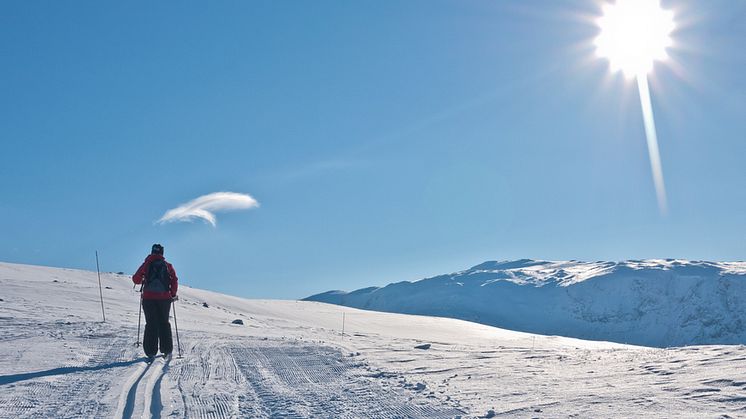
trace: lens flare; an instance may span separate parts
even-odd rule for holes
[[[665,60],[668,56],[666,51],[673,43],[671,35],[675,27],[673,12],[661,9],[659,0],[618,0],[614,3],[603,6],[603,14],[597,21],[601,33],[595,40],[596,52],[598,56],[609,60],[612,71],[622,70],[626,77],[636,77],[640,99],[652,173],[659,208],[662,214],[667,214],[667,198],[648,82],[647,75],[652,70],[655,60]]]

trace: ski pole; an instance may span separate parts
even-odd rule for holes
[[[135,347],[139,347],[140,343],[139,338],[141,320],[142,308],[142,286],[141,284],[140,293],[138,319],[138,327],[136,340]]]
[[[176,333],[177,340],[177,344],[179,356],[177,357],[181,358],[182,356],[181,348],[180,343],[178,329],[178,325],[176,316],[175,303],[177,301],[173,301],[172,307],[173,309],[174,321]]]

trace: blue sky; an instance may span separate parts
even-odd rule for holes
[[[600,14],[600,1],[364,1],[78,2],[6,1],[0,9],[0,123],[3,151],[0,155],[0,257],[1,261],[93,269],[98,248],[104,270],[134,272],[154,241],[162,243],[185,284],[253,298],[299,298],[330,289],[352,289],[460,270],[487,260],[523,258],[598,260],[667,257],[716,260],[743,260],[746,253],[746,66],[746,3],[729,1],[663,1],[679,22],[670,62],[657,65],[650,80],[669,202],[668,216],[657,210],[636,86],[593,55],[594,15]],[[204,222],[155,224],[168,209],[218,190],[245,193],[259,200],[260,208],[219,214],[216,228]]]

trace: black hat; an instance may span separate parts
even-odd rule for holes
[[[163,255],[164,249],[162,245],[160,244],[153,244],[151,251],[151,254],[156,254]]]

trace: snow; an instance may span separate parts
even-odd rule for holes
[[[660,347],[706,344],[744,344],[746,338],[746,262],[707,262],[670,259],[616,262],[540,261],[524,259],[515,261],[486,262],[467,270],[411,282],[394,283],[382,288],[371,287],[351,292],[333,291],[312,296],[306,299],[365,309],[456,318],[532,333]]]
[[[249,300],[182,286],[176,308],[183,358],[159,359],[147,365],[136,342],[138,297],[128,276],[102,273],[107,322],[101,322],[98,282],[94,272],[0,263],[0,417],[186,417],[209,418],[246,417],[543,417],[635,417],[644,416],[697,417],[723,415],[746,416],[746,349],[742,346],[694,346],[667,350],[510,331],[456,319],[365,311],[316,302]],[[731,269],[740,275],[740,264]],[[245,325],[231,324],[240,318]],[[464,288],[472,285],[463,277]]]

